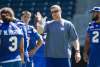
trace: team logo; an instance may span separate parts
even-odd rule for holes
[[[64,27],[61,27],[61,31],[64,31]]]

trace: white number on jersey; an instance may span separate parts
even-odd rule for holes
[[[93,35],[92,42],[95,43],[99,43],[99,38],[98,38],[99,36],[99,32],[97,31],[93,31],[94,37]]]
[[[9,42],[13,43],[11,45],[10,47],[9,45],[9,50],[12,52],[16,51],[17,47],[17,37],[15,36],[13,36],[9,38]]]

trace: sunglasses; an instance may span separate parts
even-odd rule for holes
[[[56,13],[60,11],[58,10],[54,10],[56,11],[51,11],[51,13]]]

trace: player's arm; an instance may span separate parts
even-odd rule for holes
[[[75,39],[77,40],[73,41],[73,45],[75,49],[75,58],[77,64],[79,62],[81,58],[80,51],[80,46],[79,39]]]
[[[80,48],[79,39],[76,40],[72,43],[75,45],[73,45],[75,49],[76,53],[80,53]]]
[[[75,60],[77,64],[81,59],[80,50],[80,45],[78,36],[75,28],[73,24],[70,24],[69,27],[69,34],[70,38],[69,39],[74,47],[75,49]]]
[[[42,37],[43,36],[39,35],[40,37],[37,42],[36,47],[40,47],[42,45],[43,41]]]
[[[22,38],[20,44],[20,48],[19,48],[22,61],[23,64],[24,62],[24,38]]]
[[[83,54],[83,58],[86,63],[88,59],[88,55],[90,44],[89,37],[88,33],[86,34],[85,45]]]

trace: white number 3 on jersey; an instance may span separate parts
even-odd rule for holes
[[[9,49],[11,52],[16,51],[17,47],[17,37],[15,36],[13,36],[9,38],[9,42],[13,43],[11,45],[10,47],[9,45]]]
[[[93,35],[92,42],[95,43],[99,43],[99,32],[97,31],[93,31],[94,37]]]

